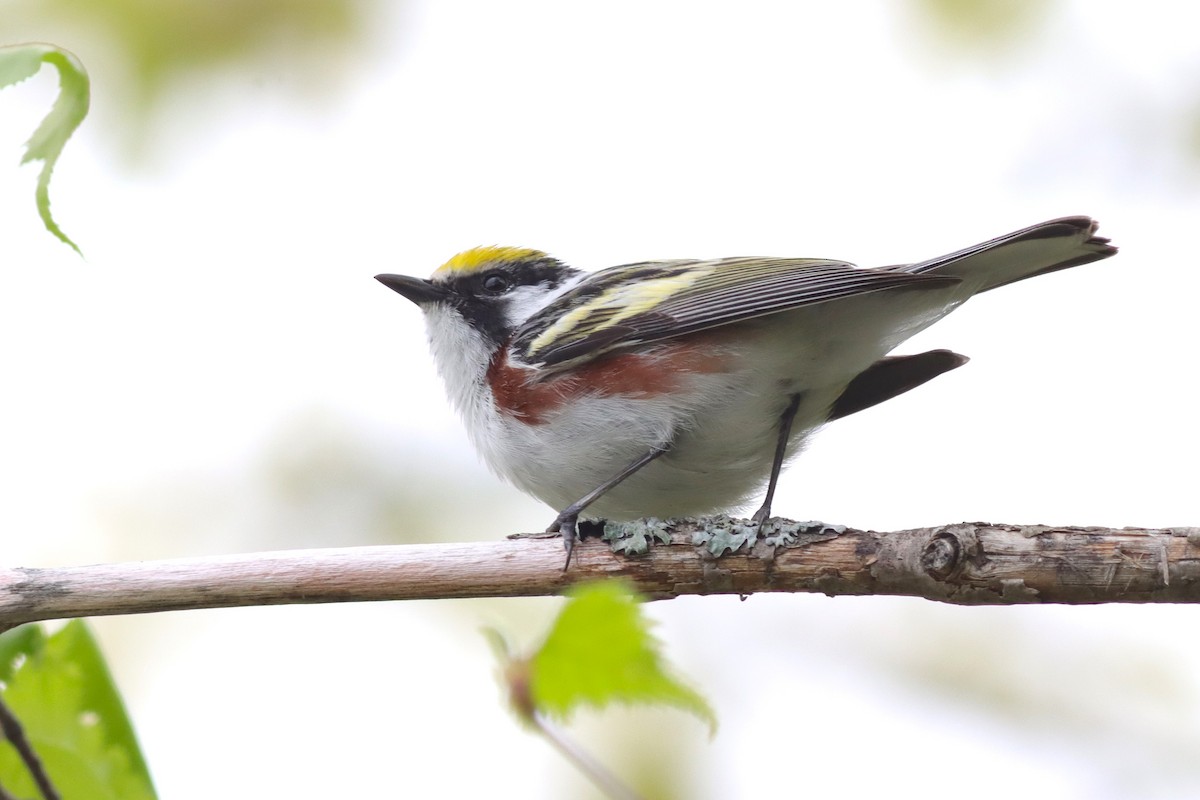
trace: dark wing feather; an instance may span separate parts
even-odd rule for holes
[[[967,363],[967,357],[945,350],[935,350],[919,354],[902,356],[890,356],[877,361],[854,378],[847,386],[831,408],[828,419],[832,421],[866,409],[898,396],[919,386],[946,372]]]
[[[547,367],[562,366],[617,349],[671,338],[836,299],[897,288],[939,287],[959,282],[957,277],[862,269],[844,262],[817,259],[733,258],[710,261],[650,262],[621,266],[598,272],[530,318],[514,335],[513,350],[526,362]]]

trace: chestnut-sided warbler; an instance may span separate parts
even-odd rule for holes
[[[421,307],[439,372],[477,450],[493,471],[561,512],[548,530],[562,532],[570,559],[579,517],[625,520],[699,515],[740,505],[766,485],[765,501],[752,518],[760,525],[768,516],[781,467],[822,424],[888,400],[966,362],[966,358],[946,350],[887,357],[892,349],[977,294],[1019,280],[1109,257],[1116,252],[1088,217],[1071,217],[1045,222],[951,254],[913,264],[866,269],[836,260],[795,258],[737,258],[641,262],[584,274],[535,249],[484,246],[458,254],[425,279],[383,274],[376,278]]]

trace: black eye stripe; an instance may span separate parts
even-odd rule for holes
[[[548,289],[556,288],[566,279],[574,276],[577,272],[552,259],[547,258],[535,261],[499,263],[484,270],[457,275],[444,282],[447,287],[460,296],[481,298],[498,297],[520,286],[543,286]]]

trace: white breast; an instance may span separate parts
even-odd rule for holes
[[[682,516],[731,510],[753,500],[765,484],[776,445],[779,417],[795,392],[802,395],[788,454],[797,455],[805,439],[825,421],[829,408],[852,378],[903,340],[937,320],[960,302],[948,290],[867,295],[741,324],[746,337],[731,358],[732,371],[722,374],[691,373],[671,397],[585,396],[547,413],[538,425],[503,415],[495,406],[484,379],[491,354],[488,344],[471,327],[453,323],[448,309],[431,308],[427,312],[429,334],[442,377],[479,453],[494,472],[558,511],[576,501],[653,448],[672,441],[672,450],[614,488],[585,511],[584,517],[619,519]]]

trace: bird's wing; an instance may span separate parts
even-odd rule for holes
[[[609,352],[846,297],[904,287],[915,288],[944,286],[960,282],[958,277],[863,269],[845,262],[817,259],[756,258],[747,257],[702,261],[663,261],[622,265],[596,273],[534,315],[514,333],[513,352],[525,362],[548,368],[570,366]]]

